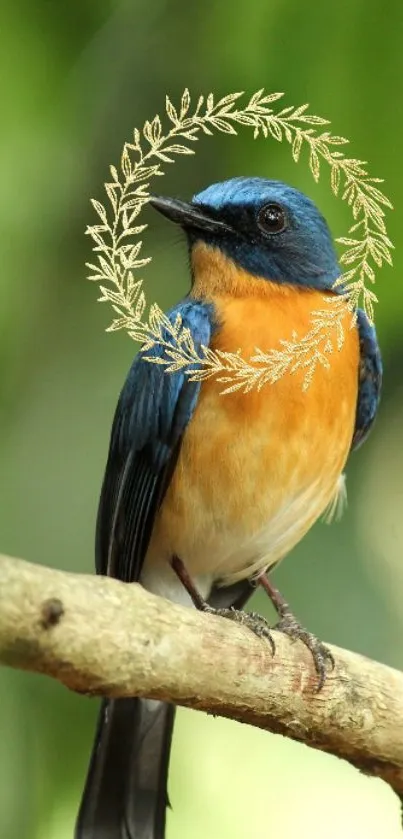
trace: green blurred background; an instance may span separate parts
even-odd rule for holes
[[[217,96],[238,89],[286,90],[288,105],[310,101],[312,112],[331,118],[334,132],[353,138],[352,154],[370,160],[372,174],[386,178],[386,189],[397,209],[388,219],[388,232],[397,244],[402,223],[403,186],[400,145],[402,124],[403,12],[401,1],[355,0],[344,1],[254,0],[246,4],[215,0],[193,3],[182,0],[73,0],[65,4],[44,0],[24,0],[0,4],[1,176],[0,240],[2,269],[0,278],[1,452],[0,527],[2,551],[65,569],[92,571],[94,522],[113,409],[135,347],[125,334],[105,335],[111,311],[96,304],[97,287],[85,281],[84,261],[90,257],[90,240],[83,235],[86,224],[95,222],[88,198],[102,196],[102,185],[133,127],[162,110],[166,91],[176,101],[187,84],[193,94],[214,90]],[[352,457],[348,470],[349,508],[341,524],[317,526],[276,573],[276,581],[303,622],[320,637],[402,668],[403,535],[402,500],[403,436],[401,251],[396,250],[394,270],[384,269],[378,279],[377,324],[385,362],[384,396],[376,429],[366,446]],[[342,761],[259,731],[189,711],[178,713],[171,769],[168,839],[264,839],[274,836],[337,839],[394,839],[401,836],[397,798],[381,781],[366,778]],[[0,839],[71,839],[93,734],[97,702],[73,695],[49,680],[3,669],[0,674]],[[315,198],[337,235],[346,235],[350,220],[347,208],[332,197],[325,173],[316,187],[305,163],[295,167],[288,147],[264,140],[255,141],[245,128],[238,140],[227,137],[204,138],[194,158],[182,158],[157,185],[160,190],[186,197],[214,180],[242,174],[258,174],[287,180]],[[167,307],[187,290],[186,251],[175,232],[158,218],[145,238],[155,258],[147,274],[148,299]],[[268,606],[256,596],[253,606],[263,612]]]

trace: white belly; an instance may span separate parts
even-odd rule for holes
[[[268,519],[266,524],[255,534],[246,536],[240,520],[238,528],[227,530],[217,527],[218,521],[206,510],[202,519],[209,524],[202,533],[195,531],[185,545],[174,545],[170,539],[161,539],[158,525],[151,541],[141,578],[142,584],[153,593],[184,605],[192,605],[189,596],[170,567],[170,560],[174,554],[181,557],[199,592],[204,598],[208,598],[214,584],[226,586],[240,580],[257,576],[282,559],[299,541],[326,508],[330,506],[332,515],[336,513],[345,496],[345,480],[342,474],[337,481],[330,499],[321,492],[318,480],[289,500]]]

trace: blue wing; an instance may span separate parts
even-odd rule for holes
[[[357,309],[357,324],[359,336],[360,353],[359,384],[355,426],[351,449],[358,448],[366,439],[374,422],[379,404],[382,384],[382,361],[375,329],[369,322],[363,310]]]
[[[162,366],[144,360],[144,355],[160,357],[164,352],[160,345],[140,352],[133,362],[119,399],[113,423],[108,457],[97,517],[96,548],[96,569],[98,573],[114,576],[125,581],[138,581],[151,535],[154,521],[175,467],[183,434],[195,408],[200,390],[200,382],[191,382],[183,372],[167,373]],[[203,345],[208,346],[214,326],[214,312],[211,304],[185,299],[171,310],[167,315],[172,324],[179,313],[184,327],[190,330],[196,349]]]

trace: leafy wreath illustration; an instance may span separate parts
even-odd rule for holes
[[[112,180],[105,184],[109,207],[91,199],[101,223],[87,227],[86,232],[94,239],[97,264],[85,263],[91,272],[88,279],[102,283],[100,302],[109,302],[117,315],[107,331],[123,329],[147,351],[155,344],[162,345],[164,352],[160,358],[146,357],[148,361],[163,365],[167,373],[182,369],[193,381],[214,377],[226,386],[222,392],[249,391],[277,381],[282,375],[304,369],[303,388],[307,390],[317,365],[330,366],[329,354],[342,347],[344,338],[343,325],[347,305],[354,321],[354,310],[360,303],[373,323],[376,295],[366,284],[375,282],[375,268],[386,262],[392,265],[391,250],[393,246],[387,235],[383,207],[392,208],[392,204],[377,186],[382,179],[367,176],[366,161],[346,157],[338,148],[349,140],[318,128],[329,124],[329,120],[307,113],[308,105],[284,107],[276,114],[270,106],[285,95],[280,93],[265,94],[263,89],[253,94],[243,109],[235,105],[244,93],[231,93],[215,103],[213,94],[199,97],[195,109],[191,112],[191,98],[187,88],[182,95],[179,111],[166,96],[166,113],[171,127],[164,134],[160,116],[146,122],[141,132],[135,127],[132,142],[124,144],[119,172],[115,166],[110,167]],[[290,143],[294,161],[298,162],[304,143],[309,151],[309,165],[315,181],[319,180],[321,159],[330,165],[331,189],[351,206],[354,221],[347,238],[337,238],[337,242],[348,247],[339,260],[347,269],[335,282],[344,285],[344,294],[324,297],[324,308],[312,312],[311,329],[302,337],[295,333],[280,342],[280,348],[266,352],[258,348],[250,359],[243,358],[240,350],[233,352],[215,351],[205,346],[197,353],[190,331],[182,325],[180,316],[172,324],[156,303],[151,304],[145,320],[146,300],[142,280],[135,277],[136,272],[150,262],[152,258],[140,256],[142,241],[132,242],[148,225],[135,223],[143,207],[149,200],[149,180],[164,174],[160,163],[172,163],[175,155],[195,153],[188,143],[196,142],[199,134],[212,135],[214,130],[236,135],[236,125],[252,126],[254,139],[261,135]]]

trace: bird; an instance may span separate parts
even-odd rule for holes
[[[359,307],[352,316],[345,302],[343,346],[331,354],[329,365],[318,365],[308,389],[302,390],[303,368],[283,375],[272,385],[222,395],[222,386],[214,376],[198,382],[182,368],[170,373],[145,358],[162,359],[165,351],[160,343],[136,354],[120,394],[114,418],[96,525],[96,572],[130,583],[138,582],[151,592],[184,605],[240,621],[275,648],[268,622],[243,608],[258,584],[265,589],[280,616],[276,627],[310,647],[319,690],[334,662],[328,648],[301,626],[268,575],[330,506],[334,507],[344,494],[344,468],[350,453],[365,441],[375,420],[381,393],[382,363],[375,328]],[[209,186],[187,201],[152,194],[149,205],[181,228],[188,244],[191,290],[166,314],[172,325],[179,319],[191,335],[196,351],[240,351],[248,360],[258,347],[268,352],[295,333],[302,336],[309,332],[313,310],[323,309],[323,298],[344,297],[341,272],[329,227],[312,199],[284,182],[258,177],[236,177]],[[171,704],[141,698],[103,699],[92,756],[76,825],[75,839],[165,839],[169,756],[175,710]],[[165,341],[172,341],[172,331],[166,330]]]

